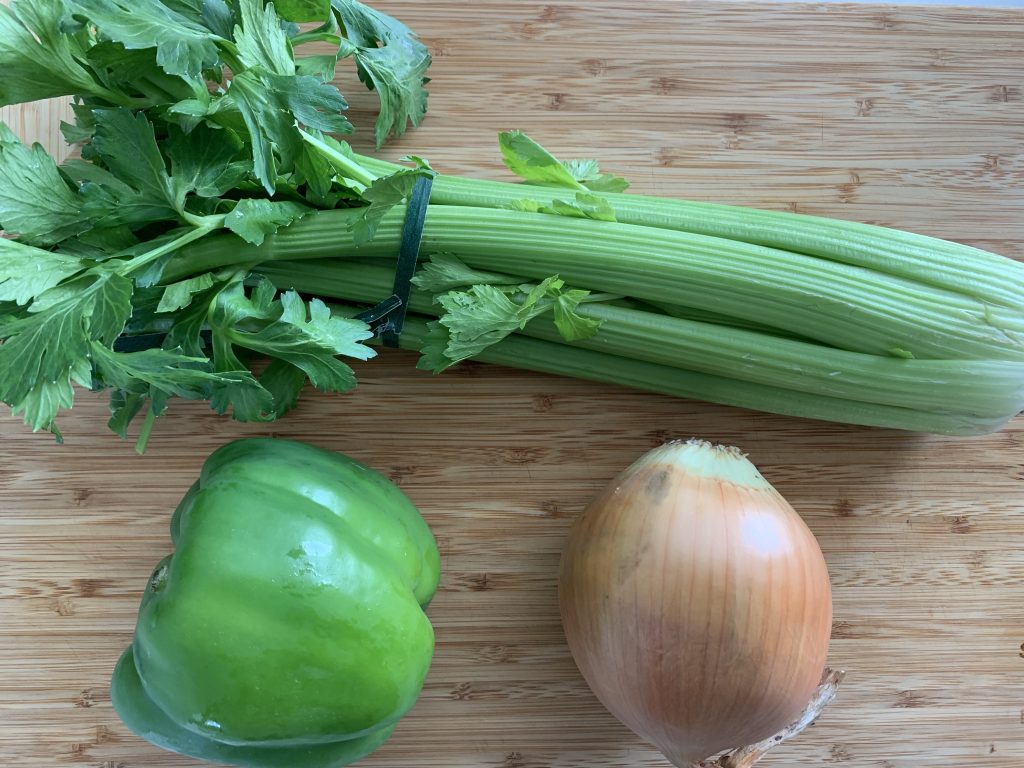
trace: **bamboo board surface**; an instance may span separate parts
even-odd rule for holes
[[[836,601],[830,663],[849,670],[838,700],[812,728],[765,760],[764,766],[938,767],[1020,768],[1024,757],[1024,418],[994,436],[969,439],[942,438],[808,422],[469,363],[438,378],[414,371],[412,355],[392,351],[358,369],[362,386],[349,396],[310,395],[297,412],[274,426],[235,425],[196,405],[176,404],[142,458],[106,432],[103,399],[82,394],[62,425],[68,443],[61,448],[7,416],[0,421],[0,764],[23,767],[186,768],[195,762],[152,748],[127,732],[110,707],[107,676],[132,634],[138,601],[151,568],[169,550],[168,515],[212,449],[240,435],[271,434],[305,440],[350,454],[388,474],[413,498],[435,530],[443,556],[444,582],[430,610],[439,644],[422,699],[385,746],[360,764],[372,768],[664,768],[668,764],[608,715],[582,682],[564,643],[557,612],[556,571],[569,524],[592,495],[633,458],[666,438],[694,436],[739,445],[804,516],[823,545]],[[684,3],[667,0],[563,2],[382,0],[378,5],[418,30],[435,52],[430,116],[424,126],[385,150],[390,157],[416,151],[445,171],[504,177],[495,146],[496,131],[519,126],[561,156],[593,156],[633,181],[635,191],[798,211],[888,224],[1024,257],[1024,22],[1019,11],[871,6]],[[2,113],[24,136],[54,145],[61,105],[41,104]],[[371,100],[345,76],[356,123],[369,126]]]

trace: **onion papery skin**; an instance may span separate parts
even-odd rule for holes
[[[724,751],[767,739],[797,719],[817,688],[827,657],[832,615],[831,589],[826,563],[814,534],[789,504],[738,450],[696,441],[668,443],[647,453],[613,480],[576,520],[562,557],[559,588],[562,617],[567,640],[581,673],[602,703],[630,729],[659,748],[676,766],[686,766]]]

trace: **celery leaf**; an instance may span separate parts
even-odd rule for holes
[[[557,295],[553,307],[554,323],[562,337],[567,341],[576,341],[592,337],[597,333],[600,327],[600,321],[579,315],[577,309],[581,301],[588,296],[589,292],[581,290],[568,290]]]
[[[364,209],[363,214],[353,223],[353,236],[357,245],[366,243],[372,239],[381,220],[393,207],[401,203],[409,197],[417,180],[422,177],[432,177],[435,173],[426,168],[401,169],[392,174],[375,180],[360,196],[370,204]]]
[[[522,281],[503,274],[485,272],[471,268],[452,254],[441,253],[432,255],[427,263],[423,264],[412,281],[415,286],[428,293],[437,294],[456,288],[480,284],[505,284]]]
[[[613,222],[617,220],[611,204],[605,198],[598,195],[586,192],[577,192],[573,201],[553,199],[550,204],[544,204],[538,201],[526,198],[511,201],[504,206],[510,210],[532,213],[541,213]]]
[[[55,97],[92,92],[97,85],[80,60],[85,52],[75,39],[60,32],[60,23],[65,11],[64,1],[60,0],[16,0],[8,6],[0,4],[0,69],[3,73],[0,83],[0,106],[9,105]]]
[[[563,187],[585,191],[585,187],[576,180],[568,168],[539,144],[521,131],[507,131],[499,134],[499,145],[504,162],[509,169],[528,183],[538,185]]]
[[[561,187],[588,192],[623,192],[630,184],[623,178],[601,172],[598,161],[592,159],[560,161],[546,149],[521,131],[509,131],[499,134],[499,145],[506,166],[528,184]]]
[[[273,410],[278,418],[296,407],[302,390],[306,384],[307,378],[305,371],[280,358],[275,358],[268,365],[259,379],[259,384],[271,394],[273,401]]]
[[[416,365],[417,369],[429,371],[438,374],[454,364],[448,357],[446,352],[450,338],[450,331],[438,321],[428,321],[427,326],[427,333],[423,342],[420,346],[420,356]]]
[[[630,185],[626,179],[610,174],[601,173],[598,161],[593,159],[571,160],[562,162],[575,180],[583,184],[592,192],[624,192]]]
[[[173,9],[159,0],[64,0],[72,12],[89,20],[106,36],[130,49],[156,48],[157,63],[169,74],[192,78],[200,76],[202,72],[215,66],[219,60],[217,42],[221,39],[206,26]]]
[[[329,17],[331,10],[330,0],[276,0],[277,10],[283,19],[293,22],[311,22],[324,21]]]
[[[257,245],[262,244],[266,236],[308,214],[315,209],[293,201],[272,201],[261,199],[243,199],[237,203],[234,209],[225,217],[224,225],[248,242]]]
[[[194,277],[168,285],[164,290],[156,310],[159,313],[175,312],[189,306],[192,302],[195,295],[213,287],[215,280],[212,273],[204,273]]]
[[[593,336],[600,327],[599,321],[579,314],[576,308],[590,295],[588,291],[565,288],[564,282],[555,275],[535,285],[504,286],[477,284],[465,290],[452,290],[434,298],[444,308],[436,328],[431,329],[421,351],[420,367],[437,372],[463,360],[471,358],[518,330],[523,330],[530,321],[549,311],[553,313],[555,326],[566,341],[576,341]]]
[[[235,28],[235,37],[240,60],[246,68],[261,68],[269,72],[283,76],[295,75],[295,64],[286,33],[283,29],[273,3],[264,4],[263,0],[240,0],[239,7],[241,18],[241,25]]]
[[[602,221],[615,222],[616,218],[614,210],[608,201],[601,196],[589,193],[578,192],[573,201],[566,201],[554,198],[549,206],[541,206],[540,212],[579,218],[587,218]]]
[[[171,163],[171,175],[176,207],[181,207],[186,194],[193,191],[201,197],[219,197],[242,183],[251,171],[251,165],[240,159],[243,146],[235,133],[212,128],[205,124],[201,124],[188,134],[175,127],[170,128],[164,151]]]
[[[273,299],[274,288],[264,280],[247,297],[240,282],[221,291],[211,309],[210,322],[214,332],[214,362],[221,370],[226,365],[237,369],[235,347],[282,360],[303,371],[316,388],[326,391],[346,391],[355,385],[355,375],[350,367],[336,358],[341,355],[363,360],[375,356],[374,350],[362,343],[373,336],[365,322],[353,319],[333,316],[327,306],[317,298],[306,303],[292,290]]]
[[[246,70],[232,79],[228,94],[239,110],[250,135],[255,174],[271,195],[276,189],[279,173],[291,173],[299,157],[307,150],[296,121],[318,131],[341,133],[350,133],[353,127],[342,114],[348,104],[334,86],[320,82],[316,77],[305,75],[291,77],[275,75],[258,70]]]
[[[39,144],[29,147],[19,141],[4,123],[0,123],[0,228],[30,245],[49,246],[85,231],[93,224],[93,218],[82,210],[82,201],[61,176],[56,163]]]
[[[156,139],[153,126],[142,112],[133,114],[129,109],[119,108],[94,111],[97,127],[91,146],[106,166],[122,184],[128,185],[139,193],[138,203],[150,206],[158,212],[165,207],[162,218],[174,218],[179,208],[177,197]]]
[[[429,51],[409,28],[394,18],[354,0],[333,0],[332,4],[341,21],[347,41],[355,46],[354,55],[360,80],[369,88],[377,92],[382,106],[375,127],[375,140],[378,148],[391,136],[398,136],[404,133],[408,124],[418,126],[427,109],[426,73],[431,63]]]
[[[80,369],[90,356],[93,340],[109,344],[121,332],[131,312],[131,286],[127,279],[107,270],[98,268],[85,277],[56,287],[41,295],[31,307],[32,313],[10,320],[0,327],[0,386],[0,398],[18,412],[24,411],[27,422],[35,430],[52,427],[60,408],[70,407],[66,394],[73,372]]]

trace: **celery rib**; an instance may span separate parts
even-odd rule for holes
[[[903,349],[918,358],[1024,359],[1024,318],[1010,310],[988,306],[958,294],[855,267],[755,245],[666,230],[505,210],[431,206],[424,233],[426,252],[452,252],[474,267],[540,278],[555,274],[582,287],[716,312],[772,326],[842,349],[880,355]],[[355,247],[349,227],[358,210],[327,211],[315,214],[272,236],[259,248],[217,238],[181,251],[179,259],[168,267],[168,280],[201,268],[248,261],[349,256],[389,256],[396,252],[405,211],[397,208],[384,217],[371,244]]]
[[[484,350],[476,359],[484,362],[587,380],[620,385],[655,393],[817,420],[949,435],[979,435],[996,431],[1006,423],[1006,418],[982,419],[950,414],[936,414],[898,407],[871,405],[742,382],[705,374],[696,373],[517,335],[513,335]],[[427,329],[424,319],[409,316],[401,337],[401,346],[418,351],[425,342]]]
[[[655,228],[683,231],[765,246],[858,266],[968,296],[982,302],[1019,309],[1024,308],[1024,265],[989,252],[946,240],[863,223],[793,213],[622,193],[606,193],[620,222]],[[524,197],[546,204],[573,192],[560,189],[440,174],[435,181],[431,202],[441,205],[500,208]],[[392,173],[401,166],[359,155],[360,164],[380,175]]]
[[[839,399],[981,418],[998,418],[1017,412],[1024,404],[1024,363],[997,361],[962,361],[904,360],[824,348],[796,340],[774,338],[758,333],[601,304],[580,305],[579,314],[602,321],[601,329],[595,337],[575,342],[572,346],[699,373]],[[372,304],[391,289],[392,271],[385,265],[338,261],[329,264],[296,262],[268,263],[257,269],[281,288],[290,288],[333,298]],[[523,333],[547,341],[565,344],[548,318],[539,318],[529,323]],[[428,295],[416,289],[411,298],[410,309],[421,314],[437,314],[438,308]]]

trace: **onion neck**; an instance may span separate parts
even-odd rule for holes
[[[694,476],[714,479],[730,483],[737,486],[763,490],[772,489],[770,484],[738,448],[724,445],[715,445],[705,440],[691,439],[686,441],[673,440],[647,453],[632,465],[634,469],[655,464],[666,464]]]

